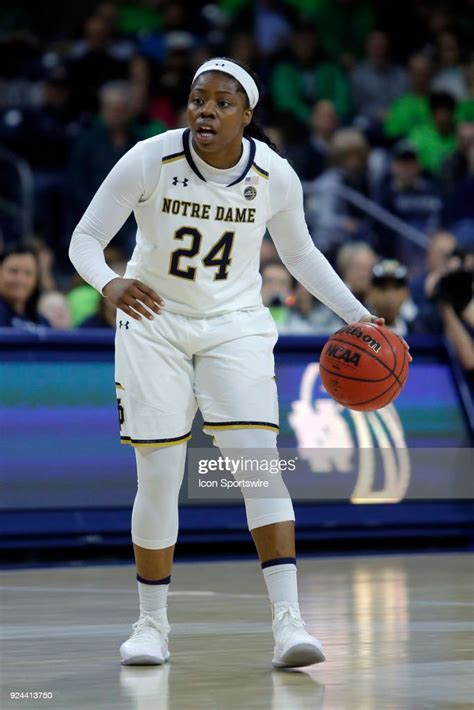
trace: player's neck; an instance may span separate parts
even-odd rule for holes
[[[243,147],[241,139],[235,146],[232,145],[227,147],[221,151],[203,151],[191,138],[192,147],[197,155],[206,163],[210,166],[219,169],[229,169],[235,166],[241,159],[243,151]]]

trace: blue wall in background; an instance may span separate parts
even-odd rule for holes
[[[0,335],[0,504],[3,547],[36,545],[40,547],[58,543],[93,544],[105,539],[123,543],[129,539],[130,515],[136,483],[133,449],[119,444],[113,373],[113,334],[92,332],[21,334],[3,331]],[[472,435],[456,378],[442,342],[425,340],[412,342],[414,358],[407,385],[395,404],[406,444],[411,447],[466,447],[471,445]],[[342,486],[339,502],[307,501],[297,509],[300,533],[312,537],[350,537],[359,533],[383,529],[388,536],[407,525],[418,526],[421,535],[444,525],[466,526],[472,518],[472,507],[468,501],[404,502],[393,504],[352,505]],[[302,377],[316,359],[325,339],[306,338],[281,338],[276,349],[276,371],[280,402],[280,447],[295,447],[298,443],[290,417],[302,395]],[[183,506],[181,514],[181,539],[198,540],[214,539],[217,534],[233,539],[245,533],[245,517],[241,505],[216,506],[201,502]],[[316,376],[311,393],[310,406],[319,401],[323,413],[328,399]],[[194,426],[192,446],[209,447],[212,441],[201,433],[198,418]],[[329,480],[336,493],[343,479],[336,471]],[[351,432],[351,418],[347,411],[336,415],[346,421]],[[305,427],[319,425],[317,418],[303,422]]]

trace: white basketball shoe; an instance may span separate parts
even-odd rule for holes
[[[123,665],[162,665],[170,659],[170,654],[168,648],[168,637],[170,629],[165,612],[160,618],[154,618],[148,615],[141,615],[138,621],[132,625],[133,632],[127,641],[121,645],[120,650]]]
[[[272,663],[275,668],[282,668],[301,667],[323,662],[325,658],[320,642],[304,630],[305,624],[302,620],[298,605],[290,605],[276,604],[274,608],[273,633],[275,640],[274,655]]]

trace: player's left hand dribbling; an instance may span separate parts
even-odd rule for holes
[[[373,323],[374,325],[383,326],[385,325],[385,319],[374,316],[370,314],[369,316],[365,316],[360,319],[359,322],[364,322]],[[404,345],[408,353],[409,362],[411,362],[413,359],[409,352],[409,346],[405,339],[400,336],[398,336]]]

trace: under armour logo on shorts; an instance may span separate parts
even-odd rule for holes
[[[120,320],[119,323],[119,327],[122,328],[129,329],[129,321],[124,321]]]
[[[186,187],[189,181],[190,180],[186,178],[182,180],[179,180],[177,176],[173,177],[173,181],[172,183],[175,187],[178,183],[182,183],[184,188],[185,187]]]

